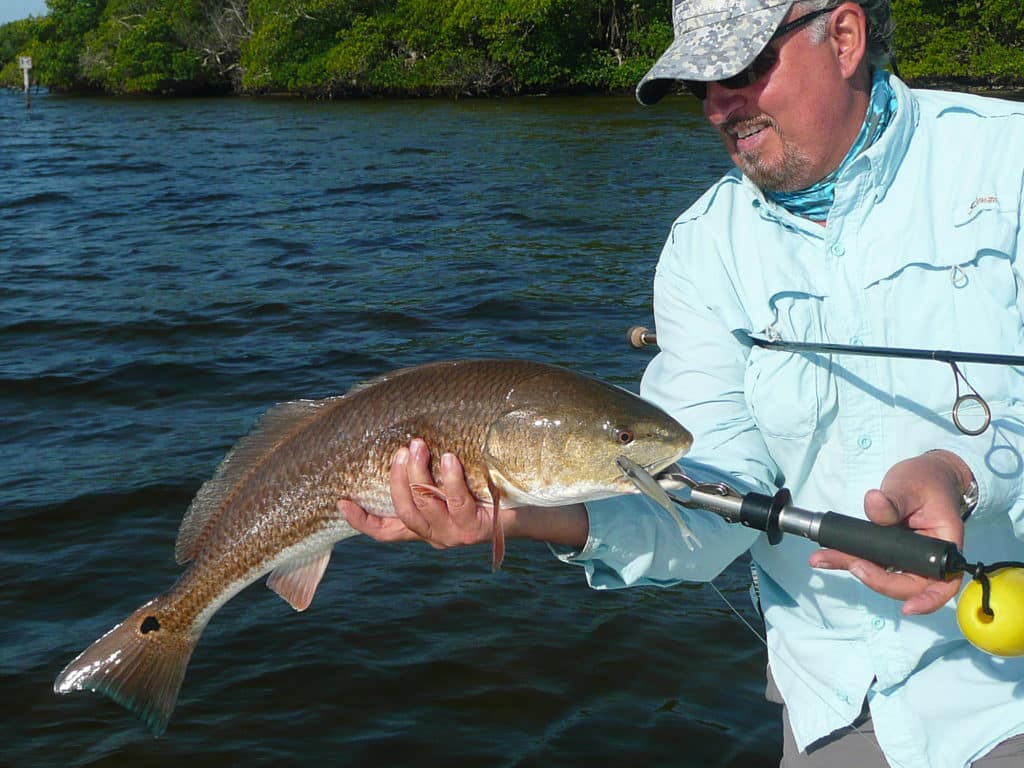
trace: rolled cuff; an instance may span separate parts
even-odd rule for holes
[[[679,508],[680,514],[701,543],[691,551],[682,538],[676,522],[668,513],[642,496],[626,496],[588,503],[589,533],[586,545],[580,551],[549,544],[554,555],[564,562],[583,567],[589,585],[595,589],[614,589],[643,585],[668,586],[684,581],[697,582],[711,581],[738,556],[748,549],[758,537],[758,532],[741,526],[730,524],[711,512]]]

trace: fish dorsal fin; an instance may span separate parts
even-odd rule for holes
[[[331,548],[325,551],[292,560],[277,567],[270,575],[267,581],[267,586],[279,595],[297,611],[304,611],[310,604],[327,566],[331,555]]]
[[[218,466],[213,476],[201,486],[182,520],[175,547],[175,555],[178,565],[191,561],[201,549],[204,533],[216,517],[241,481],[286,438],[297,431],[325,406],[339,398],[329,398],[320,400],[300,400],[278,404],[269,409],[259,420],[251,432],[238,440]]]
[[[428,363],[399,368],[355,384],[346,392],[346,397],[377,385],[409,374],[422,375],[432,369],[453,369],[469,361],[451,360],[441,360]]]
[[[347,396],[352,395],[398,377],[415,370],[422,371],[422,366],[410,366],[404,368],[396,369],[360,382],[353,384],[346,393]]]

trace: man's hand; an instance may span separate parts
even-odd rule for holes
[[[971,478],[970,470],[960,458],[948,451],[931,451],[919,456],[897,463],[886,474],[879,488],[868,491],[863,504],[867,518],[878,525],[904,525],[919,533],[952,542],[963,549],[964,528],[960,513],[962,495]],[[908,615],[930,613],[939,609],[957,594],[962,576],[946,581],[890,571],[872,562],[833,550],[823,549],[811,555],[810,564],[816,568],[848,570],[873,591],[904,602],[902,613]]]
[[[430,472],[430,453],[424,441],[418,438],[396,452],[390,471],[390,488],[395,511],[395,517],[370,514],[351,501],[338,501],[338,508],[352,527],[376,540],[390,542],[424,540],[439,549],[491,540],[493,528],[491,505],[478,505],[467,485],[462,465],[454,454],[443,454],[441,461],[441,474],[436,483]],[[439,488],[444,495],[433,492],[428,488]]]
[[[437,549],[491,541],[494,533],[491,503],[479,504],[469,489],[461,462],[452,454],[442,455],[440,477],[435,481],[431,474],[429,450],[422,439],[413,439],[408,448],[401,448],[395,453],[390,472],[390,489],[396,516],[382,516],[369,513],[351,501],[341,500],[336,506],[354,529],[376,540],[385,542],[426,541]],[[523,506],[498,510],[506,537],[535,539],[580,549],[587,543],[589,520],[584,504],[570,504],[562,507]]]

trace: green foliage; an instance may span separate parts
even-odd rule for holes
[[[114,93],[131,94],[159,92],[168,82],[191,81],[199,75],[199,63],[195,55],[190,55],[176,34],[173,12],[156,0],[110,0],[99,26],[85,35],[85,46],[81,58],[81,73],[86,80]]]
[[[85,36],[97,26],[107,0],[47,0],[49,12],[41,23],[36,40],[38,44],[31,48],[38,80],[55,89],[72,89],[84,87],[85,83],[80,71],[79,62],[84,46]]]
[[[373,16],[377,5],[388,5],[365,0],[249,0],[249,17],[254,33],[242,46],[242,87],[249,91],[307,91],[322,86],[321,82],[310,78],[316,73],[325,71],[322,59],[335,44],[338,38],[350,30],[355,19],[366,15]]]
[[[947,0],[893,0],[893,11],[897,26],[895,42],[897,58],[902,74],[910,79],[997,83],[1019,83],[1024,80],[1024,4],[1017,0],[987,0],[983,2],[951,2]]]
[[[256,93],[287,92],[323,97],[377,94],[505,94],[527,92],[603,91],[631,89],[673,38],[667,0],[285,0],[48,0],[49,15],[0,26],[0,83],[20,85],[17,55],[33,55],[36,80],[58,89],[96,88],[122,94],[219,90]],[[897,27],[896,48],[901,72],[908,79],[1020,84],[1024,79],[1024,3],[1017,0],[892,0]]]
[[[22,88],[23,82],[23,76],[18,61],[18,57],[26,55],[32,55],[34,50],[38,47],[37,36],[45,21],[37,18],[29,18],[0,26],[0,76],[0,87]],[[37,80],[36,74],[33,70],[32,79]]]

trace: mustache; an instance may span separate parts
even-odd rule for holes
[[[734,135],[747,129],[761,127],[771,127],[778,131],[779,127],[775,120],[768,115],[763,113],[755,116],[731,116],[719,125],[720,130],[728,133]]]

